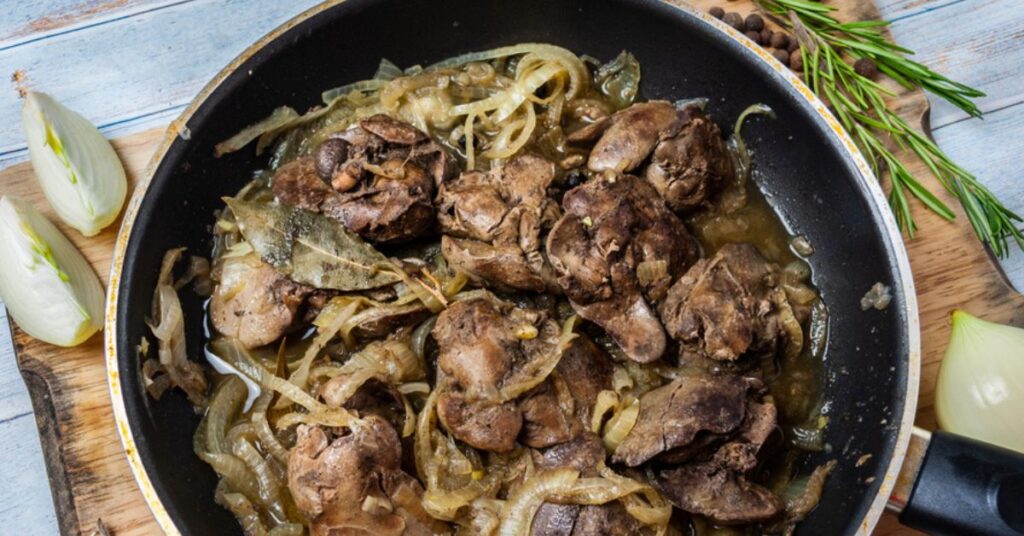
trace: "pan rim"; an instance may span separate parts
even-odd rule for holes
[[[857,176],[879,216],[884,238],[889,241],[898,278],[892,282],[902,297],[908,352],[903,411],[890,458],[882,481],[856,532],[864,536],[870,535],[884,510],[901,468],[910,439],[917,407],[921,358],[918,304],[909,261],[903,239],[880,184],[869,165],[853,141],[823,103],[796,74],[732,27],[678,0],[654,0],[686,16],[693,17],[714,30],[725,34],[742,46],[746,52],[775,71],[791,92],[799,96],[813,111],[838,143],[842,156],[858,170]],[[327,0],[302,12],[254,42],[211,79],[176,119],[172,121],[139,180],[128,204],[117,236],[110,270],[105,313],[104,348],[108,385],[117,431],[135,480],[148,506],[165,535],[181,535],[178,526],[165,507],[142,460],[129,421],[120,379],[117,345],[117,310],[124,263],[131,233],[142,202],[156,173],[171,147],[179,136],[187,138],[187,122],[230,75],[265,47],[298,25],[347,0]]]

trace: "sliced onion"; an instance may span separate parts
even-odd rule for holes
[[[602,427],[606,416],[609,412],[613,412],[617,407],[619,403],[619,396],[614,390],[603,390],[598,393],[592,413],[591,424],[591,431],[594,433],[600,433]]]
[[[421,359],[425,359],[426,340],[430,335],[437,319],[437,315],[433,315],[418,325],[411,334],[410,342],[410,346],[414,353]]]
[[[503,403],[514,399],[545,381],[558,364],[563,354],[570,346],[577,335],[574,331],[579,316],[573,315],[563,323],[558,344],[555,350],[542,358],[531,361],[517,373],[527,376],[525,381],[504,385],[498,393],[497,402]]]
[[[539,472],[516,489],[509,497],[500,515],[500,525],[498,531],[499,536],[526,536],[530,534],[534,516],[542,504],[552,497],[570,495],[579,476],[578,471],[568,468],[560,468],[552,470]]]
[[[220,374],[234,376],[240,379],[247,389],[247,395],[243,407],[243,412],[247,412],[251,409],[254,402],[261,394],[261,389],[257,381],[242,373],[234,366],[218,356],[210,350],[209,346],[204,346],[204,353],[209,364]]]
[[[343,297],[331,299],[313,322],[318,328],[318,334],[307,349],[297,370],[289,377],[289,381],[300,388],[305,388],[309,377],[312,364],[321,351],[339,331],[344,323],[356,312],[361,305],[360,299],[353,300]],[[282,401],[275,407],[282,408],[287,406],[286,401]],[[345,345],[349,347],[353,342],[347,340]]]
[[[48,220],[22,199],[14,196],[3,196],[0,200],[0,293],[12,317],[25,332],[38,339],[60,346],[75,346],[85,341],[102,327],[104,291],[90,265],[69,240]]]
[[[623,399],[613,415],[605,425],[602,439],[605,447],[608,452],[613,452],[626,437],[635,425],[638,418],[640,407],[640,403],[639,399],[627,394]]]
[[[235,377],[230,377],[217,388],[212,397],[202,422],[197,429],[197,436],[203,434],[201,441],[196,441],[196,451],[218,454],[231,452],[225,438],[228,424],[236,418],[245,395],[245,382]]]
[[[281,496],[281,484],[269,464],[256,449],[251,442],[246,439],[240,439],[233,444],[233,454],[244,462],[256,476],[256,481],[259,487],[259,493],[260,503],[279,519],[286,519]]]
[[[183,310],[173,282],[173,269],[185,248],[176,248],[166,252],[163,259],[152,301],[152,322],[148,325],[158,341],[158,352],[160,364],[173,385],[183,390],[194,407],[200,408],[206,405],[206,393],[208,385],[204,369],[197,363],[190,361],[187,356],[186,347]]]
[[[259,513],[250,499],[239,493],[222,493],[217,495],[218,503],[222,505],[230,511],[236,518],[246,536],[267,536],[267,532]]]
[[[230,490],[241,493],[251,500],[255,501],[259,499],[259,490],[256,477],[243,461],[229,453],[213,453],[204,452],[198,453],[198,457],[211,466],[216,473],[222,478],[224,483]]]
[[[127,192],[127,181],[124,169],[114,149],[93,124],[44,93],[30,92],[26,95],[22,115],[22,122],[34,171],[42,189],[48,200],[62,220],[86,236],[92,236],[116,220],[124,203]]]
[[[272,396],[269,392],[263,394],[256,403],[251,419],[256,435],[259,440],[259,444],[276,459],[286,465],[289,455],[288,450],[282,444],[271,428],[266,415]]]
[[[473,480],[466,485],[454,490],[429,489],[424,493],[422,501],[423,508],[433,517],[447,521],[454,521],[458,517],[460,510],[470,505],[474,500],[487,494],[497,483],[496,473],[490,473],[481,480]]]
[[[261,387],[273,390],[306,409],[315,422],[334,427],[349,427],[355,417],[345,409],[332,408],[320,402],[308,393],[283,378],[276,376],[254,360],[245,348],[236,339],[222,338],[211,343],[211,350],[228,357],[223,360],[230,363],[243,375],[257,382]]]

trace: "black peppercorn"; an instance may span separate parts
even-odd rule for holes
[[[718,6],[716,6],[709,9],[708,12],[711,16],[717,19],[721,20],[725,13],[724,9]]]
[[[800,48],[800,43],[795,37],[791,37],[788,46],[786,50],[791,53]]]
[[[572,170],[565,175],[565,187],[568,189],[574,188],[587,181],[587,177],[582,171],[578,170]]]
[[[770,44],[773,47],[779,49],[786,49],[789,45],[789,37],[785,33],[781,32],[774,32],[771,37]]]
[[[729,12],[724,15],[722,20],[727,24],[731,26],[735,29],[741,32],[745,32],[745,27],[742,15],[738,13],[734,12]]]
[[[315,154],[315,165],[318,173],[323,180],[330,181],[336,169],[347,157],[347,152],[350,144],[344,140],[337,138],[330,138],[323,142],[317,150]]]
[[[765,46],[769,46],[773,36],[773,32],[767,28],[763,28],[760,33],[760,39],[761,37],[760,43]]]
[[[770,52],[777,60],[781,62],[785,65],[789,65],[790,55],[786,50],[775,49]]]
[[[877,65],[871,59],[865,58],[859,58],[854,64],[855,71],[862,76],[873,79],[877,76],[878,72]]]
[[[754,31],[749,31],[749,30],[744,33],[750,40],[757,44],[761,44],[761,33]]]
[[[751,14],[746,17],[745,22],[745,27],[747,31],[761,31],[764,27],[764,22],[761,16],[757,14]]]
[[[799,51],[795,51],[795,52],[791,54],[789,60],[789,64],[790,68],[796,71],[803,71],[803,55]]]

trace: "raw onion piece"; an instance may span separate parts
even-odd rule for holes
[[[114,149],[94,125],[82,116],[62,105],[45,93],[31,92],[26,96],[22,114],[22,123],[34,170],[44,193],[60,218],[86,236],[92,236],[115,221],[124,203],[127,191],[127,182],[124,169]]]
[[[83,342],[100,329],[103,321],[104,290],[88,262],[67,238],[48,220],[25,201],[15,196],[3,196],[0,201],[0,294],[11,315],[22,329],[35,338],[60,346],[74,346]]]
[[[1024,453],[1024,419],[1020,416],[1024,408],[1024,329],[985,321],[960,310],[952,312],[952,336],[940,369],[936,395],[936,409],[940,427],[949,431]]]

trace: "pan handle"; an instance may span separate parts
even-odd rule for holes
[[[938,430],[932,433],[915,428],[907,458],[889,502],[890,509],[899,511],[899,521],[905,525],[936,535],[956,535],[1013,536],[1024,535],[1024,454]]]

